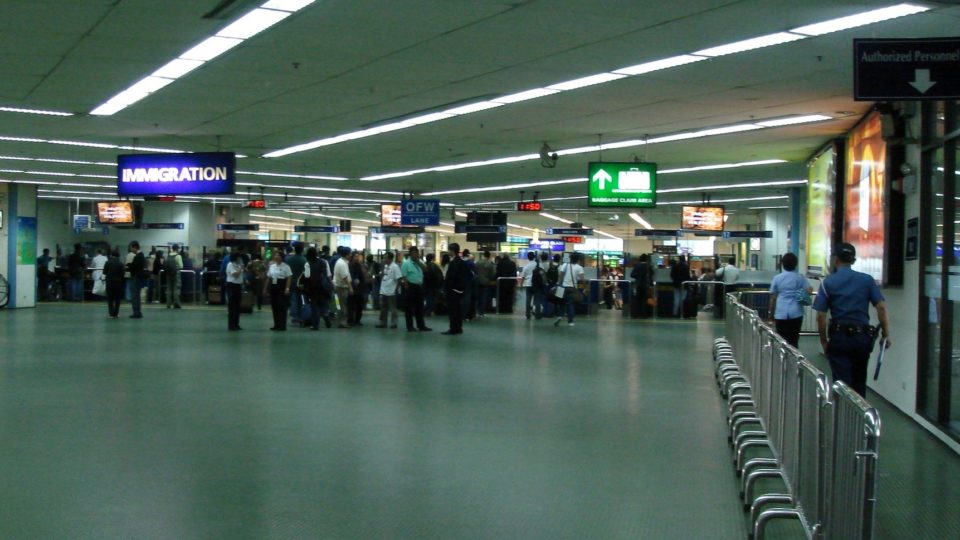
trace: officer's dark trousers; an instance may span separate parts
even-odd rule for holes
[[[843,381],[864,398],[866,395],[866,388],[867,368],[872,341],[871,337],[865,334],[848,335],[842,332],[837,332],[830,335],[827,354],[835,380]]]

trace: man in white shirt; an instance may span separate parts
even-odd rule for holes
[[[386,328],[388,323],[388,314],[390,320],[389,327],[396,330],[398,322],[397,303],[398,285],[402,276],[400,268],[394,261],[394,254],[388,251],[385,256],[385,261],[383,266],[379,292],[380,298],[380,323],[375,327],[380,328]]]
[[[333,282],[339,303],[338,316],[337,314],[338,328],[351,328],[347,322],[348,311],[347,309],[348,299],[352,291],[352,279],[350,274],[349,265],[350,248],[343,246],[338,246],[337,251],[340,256],[335,264]]]
[[[577,285],[583,283],[585,279],[585,275],[583,267],[579,263],[579,254],[575,253],[570,256],[570,262],[564,264],[559,267],[559,276],[558,287],[563,290],[564,303],[568,319],[568,326],[574,326],[575,305],[579,294]],[[556,318],[553,326],[558,326],[562,320],[562,315]]]
[[[527,255],[528,261],[521,271],[521,285],[524,289],[525,293],[525,315],[527,320],[534,316],[539,320],[542,315],[542,309],[543,301],[541,288],[534,285],[534,274],[539,270],[543,272],[543,270],[539,265],[535,252],[529,251]],[[541,275],[541,281],[540,285],[542,285],[543,273]]]
[[[727,265],[719,269],[715,274],[717,278],[723,281],[726,286],[732,285],[737,283],[740,271],[735,265],[735,258],[731,257],[727,260]]]

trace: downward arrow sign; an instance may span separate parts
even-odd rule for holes
[[[601,169],[592,177],[593,181],[599,181],[600,185],[600,190],[605,190],[605,182],[613,180],[612,178],[605,170]]]
[[[932,86],[936,84],[936,81],[930,81],[930,73],[929,69],[915,69],[915,80],[908,83],[922,94],[929,90]]]

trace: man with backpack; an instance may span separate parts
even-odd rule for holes
[[[545,272],[540,265],[535,252],[529,251],[527,254],[527,263],[522,269],[521,274],[522,286],[525,292],[525,313],[526,319],[530,319],[534,315],[538,321],[542,317],[543,299],[543,294],[546,284]]]
[[[180,301],[181,287],[181,281],[180,272],[183,268],[183,262],[179,246],[175,244],[171,248],[170,254],[166,258],[163,266],[164,278],[166,281],[165,285],[167,290],[167,309],[181,309]]]
[[[490,306],[490,302],[496,290],[496,268],[493,262],[489,251],[485,250],[476,265],[478,285],[478,295],[477,312],[479,317],[483,317]]]
[[[320,257],[315,247],[310,247],[307,251],[305,264],[299,289],[303,291],[302,302],[309,304],[310,308],[309,320],[311,330],[318,330],[321,317],[323,318],[326,328],[331,328],[332,322],[329,313],[329,303],[334,294],[334,289],[331,270],[326,260]]]

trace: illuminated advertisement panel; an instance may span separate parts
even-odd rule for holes
[[[857,251],[857,261],[852,268],[870,275],[879,282],[883,280],[883,259],[885,235],[886,175],[886,147],[881,134],[881,115],[873,112],[850,133],[847,146],[846,172],[844,190],[844,240],[854,245]]]
[[[723,231],[724,225],[724,207],[720,206],[683,206],[681,228],[686,230],[703,231]]]
[[[836,147],[832,145],[810,161],[808,173],[808,203],[806,236],[808,272],[815,275],[827,275],[829,267],[833,234],[834,194],[836,183]]]

